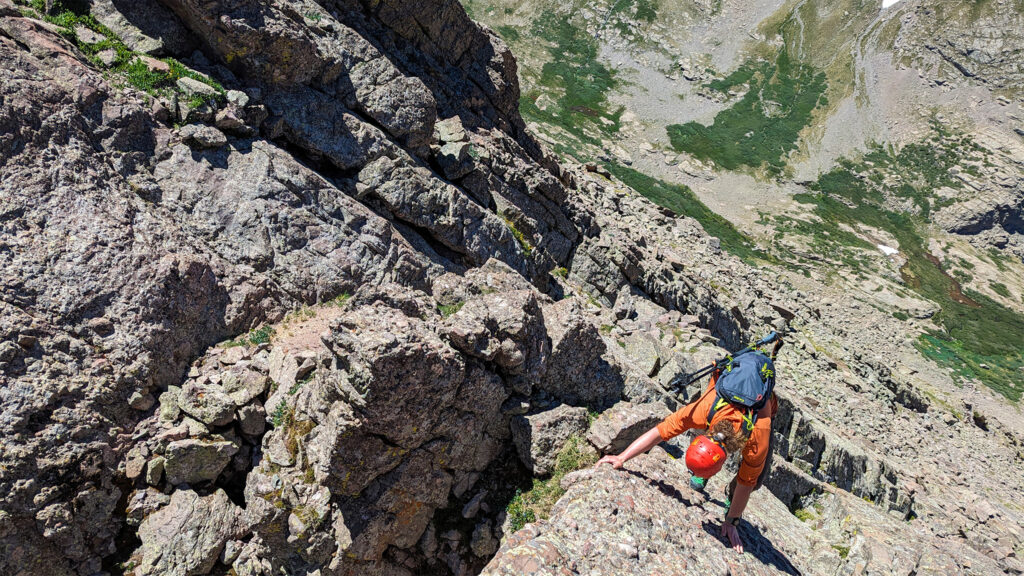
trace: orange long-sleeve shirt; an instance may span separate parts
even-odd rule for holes
[[[712,378],[707,388],[700,398],[678,410],[656,426],[663,441],[667,440],[693,428],[707,429],[722,420],[733,422],[738,431],[742,423],[742,413],[730,404],[718,410],[715,414],[711,423],[707,423],[707,416],[716,398],[715,388],[716,378]],[[737,483],[747,486],[754,486],[764,467],[770,446],[771,425],[779,407],[775,394],[758,414],[758,418],[742,453],[742,459],[737,476]]]

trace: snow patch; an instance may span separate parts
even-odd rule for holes
[[[892,256],[898,254],[899,250],[895,248],[881,244],[876,245],[881,252],[888,256]]]
[[[901,0],[882,0],[882,8],[884,9],[892,6],[899,2]]]

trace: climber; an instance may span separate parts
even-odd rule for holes
[[[707,433],[697,436],[687,449],[686,463],[692,474],[691,487],[703,491],[706,480],[722,469],[728,454],[741,450],[742,456],[738,472],[726,489],[726,508],[721,533],[736,551],[743,553],[743,546],[737,526],[752,492],[760,488],[771,467],[771,425],[779,405],[774,394],[774,365],[771,361],[778,349],[778,343],[770,358],[759,352],[734,359],[713,372],[707,388],[697,400],[683,407],[641,436],[619,455],[605,455],[596,465],[609,464],[618,470],[628,460],[690,429],[704,429]],[[761,392],[754,395],[756,402],[740,403],[740,395],[733,395],[737,380],[744,379],[744,384],[757,383],[749,377],[751,372],[761,372]],[[724,389],[731,390],[728,398],[721,397]]]

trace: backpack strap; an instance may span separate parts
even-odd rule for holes
[[[734,409],[738,410],[741,414],[743,425],[743,431],[747,434],[753,431],[755,425],[758,418],[758,411],[750,410],[732,403],[716,393],[716,399],[708,413],[707,418],[707,425],[710,429],[713,417],[720,409],[731,404]]]

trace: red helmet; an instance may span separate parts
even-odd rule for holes
[[[688,447],[685,459],[686,465],[693,475],[707,479],[720,471],[725,462],[727,455],[722,445],[705,435],[699,435]]]

